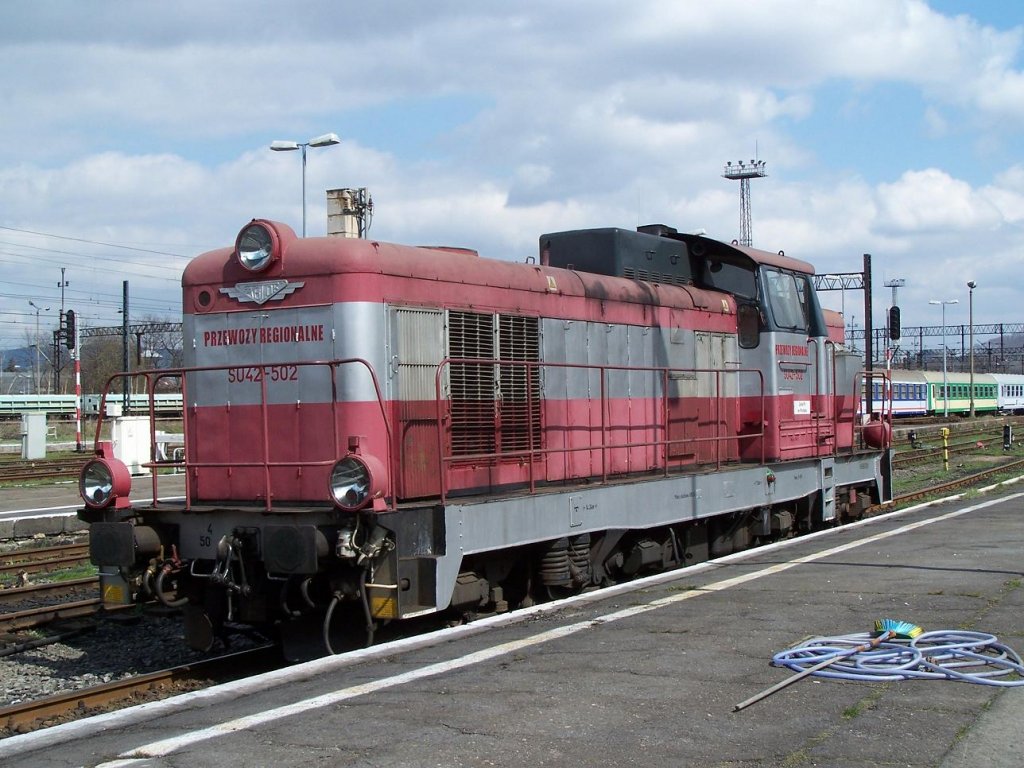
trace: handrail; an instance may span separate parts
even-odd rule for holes
[[[878,418],[873,421],[886,423],[891,431],[893,418],[892,385],[890,373],[884,370],[861,370],[854,377],[854,388],[855,407],[853,423],[855,432],[863,445],[864,439],[863,435],[865,427],[872,422],[863,423],[865,412],[864,407],[866,402],[871,418],[875,413],[872,409],[874,401],[873,396],[873,384],[876,379],[882,382],[882,398],[881,403],[882,409],[878,414]]]
[[[705,368],[675,368],[660,366],[638,366],[561,363],[493,358],[444,358],[435,370],[435,397],[436,431],[440,502],[445,504],[449,490],[447,466],[457,463],[526,458],[530,492],[535,491],[537,481],[535,463],[549,454],[566,454],[585,451],[600,451],[601,467],[601,482],[608,482],[608,451],[648,447],[665,448],[663,472],[667,476],[670,471],[669,447],[678,444],[712,442],[715,447],[715,467],[720,470],[722,463],[722,442],[765,436],[765,388],[763,372],[758,369],[735,368],[728,370]],[[501,366],[521,366],[527,371],[526,381],[529,385],[537,374],[547,368],[596,372],[600,374],[600,393],[601,441],[579,446],[566,445],[556,448],[534,447],[532,423],[528,428],[529,446],[527,450],[500,451],[455,455],[445,453],[445,422],[447,418],[444,407],[450,400],[443,396],[444,371],[454,365]],[[663,422],[659,429],[666,435],[663,439],[610,444],[607,439],[610,399],[607,392],[607,375],[616,372],[660,374],[662,379],[662,406]],[[711,437],[669,439],[670,409],[669,379],[672,373],[693,374],[715,374],[714,408],[715,435]],[[724,375],[739,377],[742,373],[758,377],[760,409],[759,432],[721,435],[721,394]],[[535,406],[532,387],[528,385],[526,393],[527,413],[532,414]],[[765,447],[762,439],[761,464],[765,464]]]
[[[192,509],[192,470],[200,468],[231,467],[250,467],[263,469],[264,503],[266,511],[271,511],[273,494],[271,468],[332,466],[348,449],[340,444],[338,410],[343,404],[338,401],[338,373],[340,368],[347,365],[356,365],[365,368],[372,382],[386,437],[386,476],[384,486],[394,499],[397,479],[393,441],[393,430],[377,375],[372,365],[363,358],[247,364],[243,367],[260,370],[260,413],[262,461],[201,462],[190,458],[187,449],[183,460],[157,460],[157,448],[154,394],[157,381],[166,378],[180,378],[183,402],[183,437],[186,447],[190,442],[190,431],[188,414],[188,379],[189,375],[229,370],[240,367],[238,363],[117,373],[108,378],[102,393],[96,428],[95,444],[100,441],[106,410],[107,398],[113,384],[123,379],[143,378],[145,382],[150,422],[150,461],[141,465],[151,469],[173,467],[185,468],[185,481],[186,509]],[[267,386],[268,370],[285,364],[298,367],[324,367],[330,370],[333,441],[335,456],[321,461],[270,461],[270,436],[269,407]],[[154,506],[158,503],[158,478],[156,472],[152,472]],[[295,403],[301,408],[301,401]]]
[[[821,351],[822,357],[820,362],[824,367],[823,371],[816,367],[814,379],[814,391],[813,396],[820,404],[822,398],[831,396],[832,400],[828,404],[829,408],[827,412],[830,422],[837,427],[839,422],[838,414],[835,410],[838,398],[836,362],[836,343],[826,337]],[[814,419],[814,435],[816,450],[821,444],[822,439],[821,430],[821,419]],[[839,435],[836,427],[832,434],[832,455],[836,457],[839,453]],[[817,338],[809,337],[807,341],[809,348],[813,347],[815,351],[814,361],[818,361],[819,342]],[[831,375],[831,392],[822,393],[820,383]]]

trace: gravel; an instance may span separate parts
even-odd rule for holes
[[[4,682],[0,706],[7,706],[60,693],[64,693],[148,672],[153,672],[208,657],[187,647],[183,640],[180,618],[147,616],[128,622],[117,619],[102,619],[94,629],[38,648],[15,653],[0,659],[0,677]]]

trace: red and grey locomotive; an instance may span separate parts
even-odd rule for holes
[[[379,622],[448,610],[470,615],[496,611],[661,569],[694,563],[757,543],[833,524],[891,496],[888,414],[861,417],[859,359],[843,350],[841,318],[819,307],[809,263],[660,226],[561,232],[541,236],[538,256],[525,264],[489,259],[464,249],[415,247],[339,237],[298,238],[288,225],[253,219],[230,247],[202,254],[183,275],[186,368],[147,375],[151,392],[158,378],[179,377],[183,394],[185,499],[148,501],[131,501],[129,472],[102,440],[80,480],[94,561],[121,586],[126,600],[155,598],[183,607],[188,644],[208,649],[227,621],[277,629],[283,639],[321,637],[319,652],[337,650],[336,632],[353,626],[367,642]]]

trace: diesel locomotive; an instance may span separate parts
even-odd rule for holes
[[[283,223],[256,219],[242,227],[233,246],[199,255],[183,271],[184,368],[142,373],[150,393],[167,377],[180,382],[184,410],[184,459],[160,462],[154,440],[152,498],[132,500],[132,478],[99,425],[94,455],[79,477],[93,560],[101,569],[107,599],[125,602],[155,599],[182,608],[187,643],[208,650],[225,627],[244,623],[275,634],[286,646],[330,654],[353,642],[369,644],[381,623],[445,611],[472,617],[592,588],[654,570],[680,567],[767,541],[835,524],[891,497],[891,412],[884,403],[864,414],[861,396],[879,374],[861,371],[860,358],[843,349],[842,317],[820,308],[810,264],[786,256],[658,226],[567,231],[541,235],[537,255],[523,263],[487,258],[462,248],[416,247],[337,237],[300,238]],[[161,498],[156,484],[171,463],[185,474],[185,498]]]

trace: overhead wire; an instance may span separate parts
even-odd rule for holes
[[[0,251],[0,263],[17,265],[45,263],[63,267],[67,265],[67,257],[89,261],[88,266],[76,265],[77,269],[97,274],[105,268],[98,265],[98,261],[113,262],[119,270],[133,269],[136,286],[141,282],[179,283],[184,266],[136,260],[120,255],[89,253],[53,248],[5,239],[0,241],[8,249]],[[171,257],[188,261],[192,256],[168,251],[43,232],[4,225],[0,225],[0,230],[8,232],[146,254]],[[71,289],[61,294],[66,303],[80,307],[86,303],[100,310],[107,309],[111,315],[122,306],[122,293],[92,290],[86,291]],[[170,305],[164,298],[149,297],[137,290],[131,302],[133,313],[173,314],[180,311],[173,301]],[[31,282],[20,282],[8,279],[8,285],[25,289],[17,293],[0,293],[0,297],[18,299],[26,298],[26,293],[31,293],[36,300],[52,304],[59,299],[52,295],[52,286]],[[0,321],[0,326],[19,326],[18,317],[30,318],[33,313],[12,311],[5,312],[6,318]],[[54,254],[60,258],[48,257],[43,254]]]
[[[183,254],[179,254],[171,252],[140,248],[121,244],[98,241],[82,238],[46,233],[0,225],[0,230],[15,232],[70,241],[121,249],[129,250],[157,255],[161,255],[172,256],[186,259],[191,257]]]

